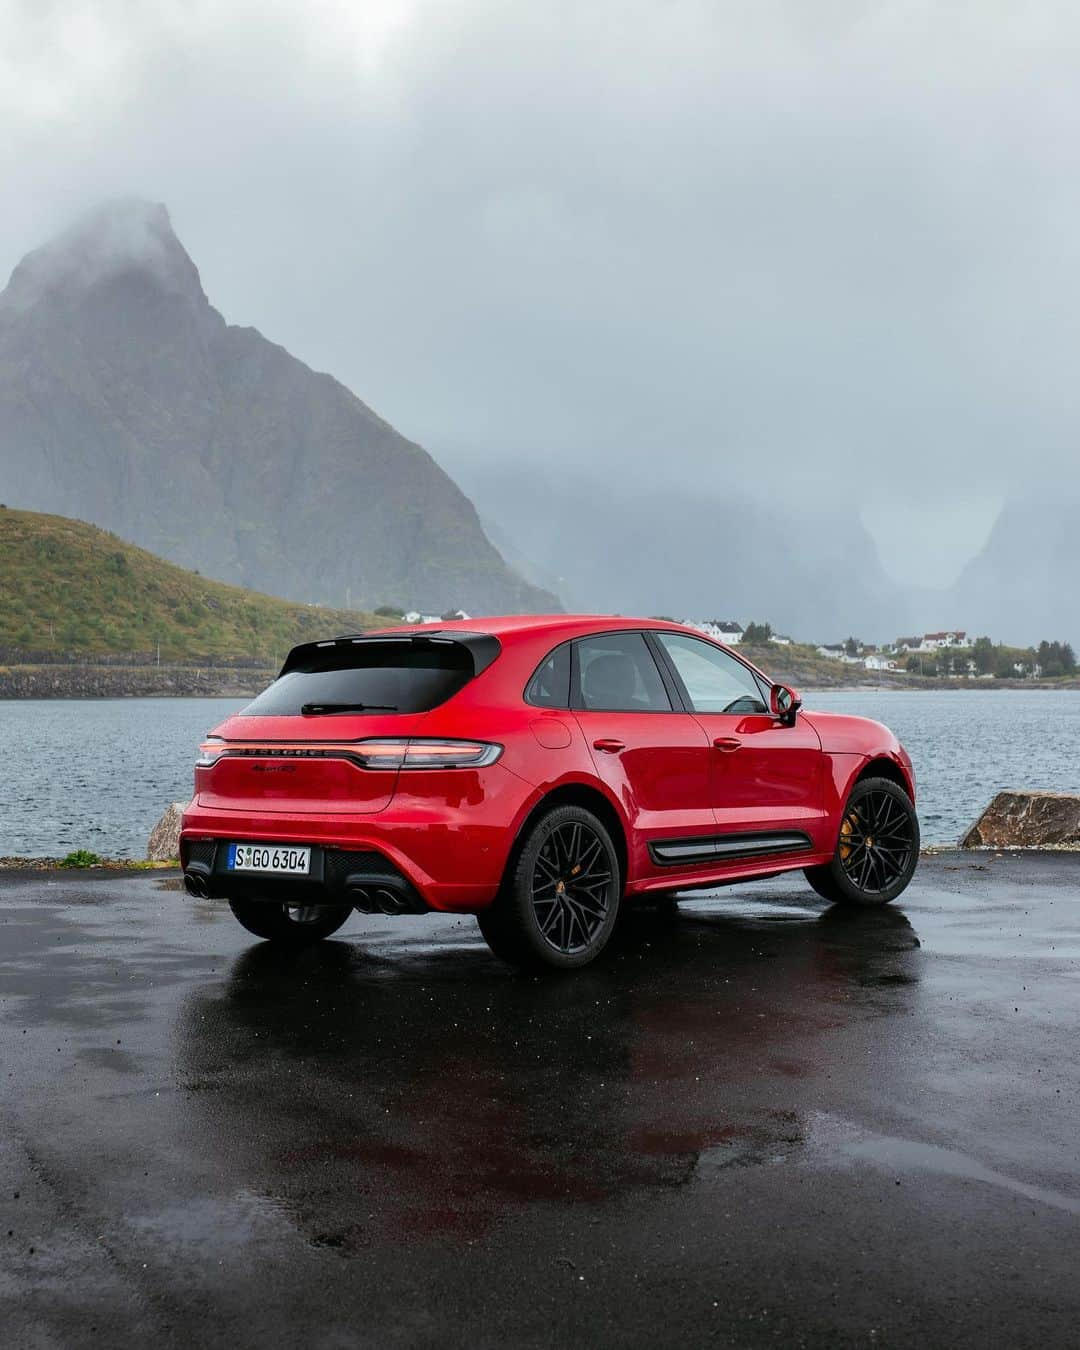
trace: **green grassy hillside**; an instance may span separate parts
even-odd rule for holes
[[[82,654],[89,660],[141,653],[163,662],[178,663],[222,662],[276,665],[296,642],[388,623],[369,614],[297,604],[209,580],[167,562],[96,527],[62,517],[0,507],[0,647],[9,663],[22,652],[37,659],[50,655]]]

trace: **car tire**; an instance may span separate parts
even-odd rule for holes
[[[618,855],[606,825],[592,813],[574,805],[550,809],[532,825],[514,854],[499,894],[491,907],[476,916],[482,933],[495,956],[524,969],[574,970],[592,962],[606,946],[616,923],[623,884]]]
[[[241,925],[255,936],[284,945],[304,946],[328,937],[342,927],[352,912],[352,905],[316,905],[294,906],[259,900],[234,900],[229,901],[232,912]]]
[[[891,902],[905,890],[911,880],[918,862],[920,838],[919,823],[913,802],[904,789],[890,779],[868,778],[856,783],[845,805],[835,853],[829,864],[805,869],[806,879],[819,895],[831,903],[868,907],[880,906]]]

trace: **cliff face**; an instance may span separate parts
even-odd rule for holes
[[[96,213],[20,263],[0,299],[0,501],[92,521],[171,560],[223,580],[303,601],[360,607],[388,603],[484,613],[559,609],[555,596],[520,579],[487,539],[471,502],[421,447],[405,439],[330,375],[316,373],[253,329],[229,326],[206,299],[195,266],[177,239],[163,206],[121,201]]]
[[[1075,583],[1080,566],[1080,505],[1059,495],[1053,500],[1019,500],[1006,503],[981,553],[964,569],[952,592],[950,613],[962,616],[970,632],[991,634],[1015,644],[1036,644],[1042,640],[1064,639],[1075,643],[1080,637],[1080,602]]]

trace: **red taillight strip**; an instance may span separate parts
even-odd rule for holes
[[[347,753],[356,751],[357,742],[304,742],[300,743],[230,742],[214,748],[217,753],[223,754],[296,757],[321,754],[329,751]]]
[[[206,752],[200,752],[196,767],[211,767],[222,759],[283,759],[296,760],[331,759],[348,761],[364,769],[374,767],[351,746],[332,745],[306,746],[302,748],[274,747],[232,744],[219,749],[215,747]]]
[[[425,769],[483,767],[494,763],[502,751],[502,746],[487,742],[433,738],[402,738],[369,738],[346,742],[227,742],[212,740],[201,745],[196,767],[210,768],[222,758],[295,759],[344,759],[364,769]]]

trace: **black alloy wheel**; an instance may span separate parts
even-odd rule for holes
[[[541,935],[560,954],[571,955],[588,949],[606,923],[613,871],[600,836],[586,824],[575,820],[557,826],[548,834],[535,858],[532,880],[532,907]]]
[[[594,960],[608,941],[617,916],[622,884],[618,857],[606,827],[596,816],[581,807],[556,807],[533,825],[493,906],[477,916],[484,936],[494,953],[518,966],[573,969]]]
[[[303,946],[320,940],[337,931],[346,921],[352,912],[352,905],[294,905],[258,900],[234,900],[228,901],[233,914],[244,928],[256,936],[285,945]]]
[[[849,805],[842,822],[839,856],[846,875],[855,887],[865,894],[884,894],[905,873],[912,850],[912,832],[910,814],[892,794],[882,791],[870,791],[857,804]]]
[[[825,866],[806,869],[807,879],[818,893],[832,902],[871,906],[884,904],[896,898],[909,884],[918,861],[920,838],[918,819],[913,804],[905,791],[891,779],[870,778],[856,784],[845,807],[833,860]]]

